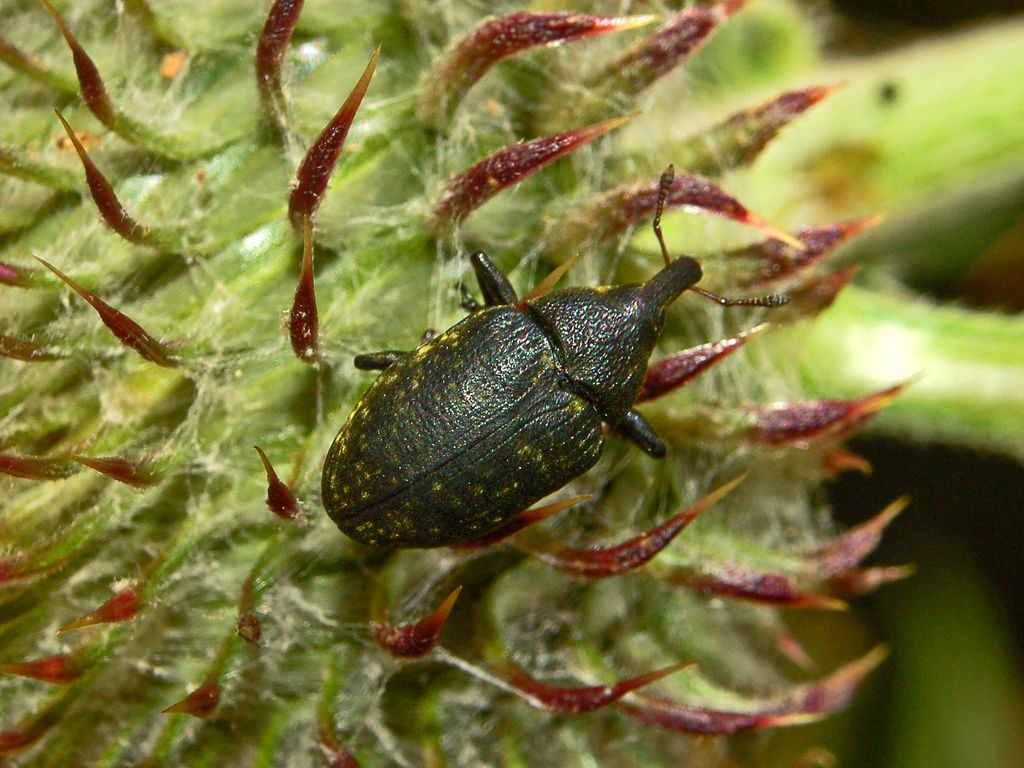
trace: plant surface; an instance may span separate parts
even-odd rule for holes
[[[815,29],[793,3],[729,1],[679,8],[594,3],[581,14],[479,2],[276,2],[269,10],[229,1],[42,6],[3,0],[0,45],[0,318],[0,490],[0,749],[12,765],[657,765],[750,762],[762,742],[690,738],[801,725],[843,709],[884,651],[860,649],[840,668],[812,673],[788,612],[831,610],[907,571],[862,563],[903,503],[864,512],[864,523],[843,533],[833,526],[821,484],[837,473],[865,468],[840,442],[882,409],[877,429],[1024,455],[1020,320],[933,306],[893,288],[893,276],[932,268],[923,260],[890,260],[894,243],[927,252],[914,216],[951,220],[969,195],[984,196],[991,222],[1021,193],[1022,136],[992,127],[982,147],[964,137],[994,116],[1021,124],[1019,24],[877,62],[819,65]],[[639,282],[659,269],[660,256],[649,228],[662,169],[676,165],[668,201],[665,228],[670,248],[702,258],[706,288],[735,297],[786,291],[794,301],[778,309],[722,308],[693,296],[678,301],[648,375],[643,411],[672,445],[660,463],[613,439],[599,466],[556,496],[550,518],[514,536],[471,549],[384,551],[345,539],[323,514],[318,495],[323,454],[372,375],[352,369],[354,353],[416,346],[425,330],[457,321],[468,251],[486,249],[525,294],[562,266],[562,285]],[[948,125],[925,121],[958,83],[976,88]],[[974,252],[953,242],[945,268],[956,273]]]

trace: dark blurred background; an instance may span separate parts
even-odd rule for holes
[[[887,532],[873,563],[915,563],[918,571],[912,579],[886,587],[856,606],[867,623],[850,622],[845,637],[825,636],[824,645],[886,641],[893,651],[866,693],[849,714],[844,728],[823,728],[823,742],[833,745],[840,765],[850,768],[1011,768],[1024,765],[1024,467],[1011,459],[953,447],[914,445],[866,437],[852,442],[850,448],[868,459],[874,468],[870,477],[847,472],[830,489],[840,522],[850,525],[863,521],[864,509],[880,509],[900,495],[910,495],[911,505]],[[908,3],[883,0],[832,0],[841,18],[831,31],[831,46],[839,53],[875,51],[1007,15],[1024,13],[1024,0],[917,0]],[[997,259],[981,260],[970,275],[953,284],[912,286],[942,298],[978,307],[1020,310],[1024,305],[1024,216],[1020,218]]]
[[[888,0],[838,0],[833,4],[841,13],[864,22],[873,21],[896,22],[910,26],[935,27],[993,15],[1014,13],[1024,8],[1024,4],[1017,0],[926,0],[916,0],[905,2],[892,2]]]

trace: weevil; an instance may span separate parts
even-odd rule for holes
[[[322,478],[323,503],[329,516],[346,535],[367,545],[412,547],[452,546],[477,540],[506,524],[533,504],[591,468],[603,452],[605,425],[653,457],[665,456],[666,445],[634,406],[669,306],[687,289],[725,305],[777,306],[788,300],[784,295],[730,300],[696,287],[702,275],[700,264],[688,255],[671,260],[659,223],[674,173],[671,165],[662,176],[653,225],[666,266],[645,283],[554,291],[521,301],[509,280],[482,251],[470,258],[485,303],[481,307],[469,295],[463,305],[471,313],[459,323],[408,352],[390,350],[356,356],[356,368],[383,371],[365,393],[334,440],[325,460]]]

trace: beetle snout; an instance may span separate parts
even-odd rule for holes
[[[675,301],[681,293],[697,283],[702,278],[702,271],[699,263],[693,258],[686,256],[680,256],[666,266],[649,280],[644,286],[642,292],[643,299],[652,315],[656,315]]]

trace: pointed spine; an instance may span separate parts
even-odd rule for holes
[[[200,719],[204,719],[210,716],[219,704],[221,695],[220,688],[216,679],[208,679],[184,698],[178,702],[162,710],[162,714],[186,714]]]
[[[577,496],[539,507],[526,510],[501,526],[483,537],[453,546],[453,549],[475,549],[496,544],[518,533],[528,527],[564,510],[590,499],[592,497],[588,494]]]
[[[116,107],[110,97],[98,68],[58,13],[47,0],[41,0],[63,36],[72,56],[82,98],[88,108],[102,124],[128,142],[162,157],[181,160],[212,151],[209,147],[200,148],[198,152],[185,146],[172,136],[160,134],[130,117]]]
[[[261,105],[266,118],[273,122],[279,120],[285,111],[285,101],[282,83],[282,65],[289,44],[303,7],[303,0],[274,0],[270,8],[257,44],[256,55],[256,73]]]
[[[293,519],[298,515],[299,509],[296,498],[288,486],[280,479],[264,451],[258,445],[254,447],[263,465],[267,478],[267,492],[266,503],[269,509],[276,515],[284,519]]]
[[[34,480],[58,480],[69,476],[71,472],[65,459],[26,456],[22,456],[6,453],[0,453],[0,472],[20,478]]]
[[[430,227],[437,233],[449,225],[458,223],[500,191],[522,180],[583,145],[623,125],[631,116],[616,118],[570,131],[540,138],[500,150],[450,179],[431,216]]]
[[[653,21],[654,16],[605,17],[569,12],[538,13],[519,12],[484,20],[439,58],[423,79],[417,106],[417,117],[423,125],[439,130],[447,123],[470,89],[498,62],[534,47],[554,45],[645,25]]]
[[[295,230],[301,230],[303,219],[307,217],[312,218],[322,199],[353,121],[371,81],[381,52],[379,45],[361,76],[345,101],[311,146],[301,162],[296,175],[297,180],[289,198],[289,218]]]
[[[116,133],[121,133],[125,128],[107,92],[102,78],[97,67],[57,12],[48,0],[41,0],[58,27],[68,46],[71,51],[82,97],[90,111],[106,126]]]
[[[603,193],[588,204],[583,204],[581,213],[569,217],[554,234],[559,248],[569,243],[579,243],[581,235],[604,241],[616,236],[639,223],[652,217],[655,212],[660,189],[660,180],[624,183]],[[802,249],[802,243],[794,236],[758,217],[737,200],[711,181],[689,174],[679,174],[674,176],[667,192],[665,209],[681,208],[690,213],[703,213],[725,218],[761,231],[797,249]]]
[[[677,702],[661,697],[641,695],[635,701],[619,703],[618,708],[643,722],[674,732],[705,735],[727,735],[745,731],[768,729],[810,723],[844,709],[867,675],[882,662],[887,652],[881,647],[873,650],[861,658],[842,667],[826,678],[796,688],[783,701],[769,700],[755,702],[749,711],[731,711]]]
[[[0,356],[6,357],[25,362],[44,362],[60,359],[60,355],[48,351],[31,341],[0,334]]]
[[[303,216],[303,253],[301,270],[292,305],[288,317],[288,328],[292,349],[298,359],[309,364],[316,364],[319,360],[319,329],[314,277],[312,225],[309,214]]]
[[[521,301],[529,301],[539,297],[551,291],[579,258],[580,254],[577,250],[571,257],[560,264],[532,289],[527,293],[521,297]]]
[[[641,567],[663,550],[680,532],[702,512],[733,490],[746,476],[741,476],[726,484],[654,528],[621,544],[603,548],[577,549],[565,548],[549,552],[542,551],[534,552],[535,556],[557,570],[576,576],[588,578],[604,578],[619,575]]]
[[[745,0],[728,0],[723,2],[689,8],[680,12],[648,38],[632,46],[589,81],[591,85],[608,94],[638,94],[669,73],[690,56],[705,43],[722,23],[745,5]]]
[[[83,675],[85,667],[79,658],[70,654],[62,654],[36,659],[31,661],[0,664],[0,674],[10,674],[30,678],[57,685],[65,685],[73,682]]]
[[[791,609],[847,610],[844,602],[830,596],[817,594],[800,588],[794,578],[788,574],[763,571],[737,564],[709,563],[698,569],[674,568],[659,576],[667,582],[690,589],[701,594],[733,598]]]
[[[910,383],[904,383],[851,400],[828,399],[767,406],[751,409],[753,424],[747,433],[754,442],[774,446],[788,445],[803,447],[820,440],[838,437],[848,433],[876,414],[896,398]]]
[[[94,457],[73,454],[68,457],[75,462],[94,470],[124,484],[137,488],[145,488],[157,484],[160,478],[146,466],[144,462],[130,460],[120,456]]]
[[[506,662],[501,671],[502,677],[533,707],[561,714],[576,714],[593,711],[611,704],[631,692],[686,668],[687,664],[680,664],[607,685],[572,687],[554,686],[534,679],[510,662]]]
[[[171,368],[178,366],[178,362],[171,358],[165,346],[142,328],[138,323],[100,299],[94,294],[81,286],[53,265],[37,256],[37,260],[77,293],[93,307],[102,321],[122,344],[134,350],[145,359],[158,365]]]
[[[57,633],[63,633],[101,624],[118,623],[132,619],[143,607],[142,600],[137,588],[128,588],[120,591],[106,601],[98,608],[59,628]]]
[[[816,571],[822,576],[833,576],[857,567],[877,547],[886,528],[909,504],[909,497],[901,497],[890,504],[873,518],[853,528],[809,555],[816,567]]]
[[[59,110],[54,110],[82,163],[90,193],[103,219],[113,231],[131,243],[153,247],[160,247],[150,230],[133,219],[123,207],[108,181],[92,160],[79,138]]]
[[[723,257],[729,261],[743,261],[752,264],[754,272],[736,286],[742,289],[761,289],[770,284],[788,281],[800,273],[817,265],[843,243],[876,224],[881,217],[871,217],[817,227],[807,227],[799,229],[793,235],[803,244],[803,249],[799,250],[777,240],[768,240],[727,253]]]
[[[754,161],[768,144],[781,130],[807,110],[837,90],[837,86],[813,86],[783,93],[768,102],[732,115],[723,121],[687,139],[672,152],[681,166],[700,174],[719,175],[729,170],[748,165]]]
[[[370,623],[371,631],[375,640],[380,646],[393,655],[402,658],[417,658],[425,655],[433,649],[439,640],[441,631],[455,604],[461,590],[461,586],[453,590],[437,609],[424,619],[407,625],[395,626],[386,621]]]
[[[744,345],[753,337],[770,327],[767,322],[737,335],[726,339],[697,346],[671,355],[650,365],[646,373],[644,381],[636,402],[640,403],[662,397],[683,386],[694,378]]]

